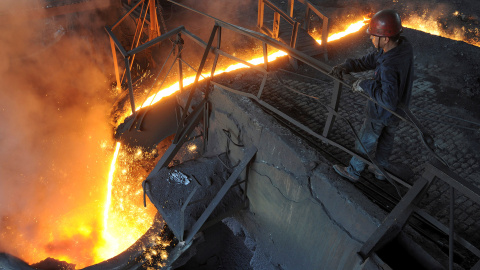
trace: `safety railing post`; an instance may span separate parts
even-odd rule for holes
[[[295,48],[298,34],[299,22],[295,21],[295,22],[292,29],[292,34],[291,38],[290,45],[291,48]]]
[[[218,49],[215,53],[215,58],[212,67],[211,74],[211,78],[213,78],[216,68],[217,62],[218,64],[219,55],[219,51],[221,47],[221,36],[222,28],[220,27],[218,28],[217,39],[217,49]]]
[[[276,12],[274,12],[273,29],[273,38],[275,38],[275,39],[279,37],[280,23],[280,13]]]
[[[257,25],[260,30],[263,26],[264,14],[264,4],[263,0],[259,0],[258,3],[258,12]]]
[[[117,58],[115,45],[113,40],[111,36],[110,38],[110,42],[111,46],[112,54],[115,70],[116,84],[117,82],[116,88],[117,92],[120,92],[122,87],[121,86],[120,76],[119,73],[118,62]]]
[[[334,86],[331,100],[330,107],[334,112],[329,112],[324,128],[322,136],[327,137],[334,123],[335,119],[335,114],[338,110],[341,94],[342,89],[342,85],[338,80],[334,80]]]
[[[288,0],[288,12],[289,16],[293,18],[294,4],[294,0]]]
[[[256,97],[260,99],[266,82],[268,74],[268,57],[267,44],[262,42],[263,48],[264,66],[267,73],[264,74],[259,90],[259,91]]]
[[[183,40],[181,36],[181,33],[178,33],[177,36],[177,43],[178,65],[179,70],[178,74],[179,78],[179,90],[181,94],[183,91],[183,73],[182,60],[182,56],[181,52],[183,49]]]
[[[195,89],[197,86],[199,78],[201,74],[207,58],[212,46],[213,41],[217,32],[219,28],[219,24],[215,24],[212,31],[207,45],[205,50],[196,75],[194,83],[192,85],[192,89],[190,93],[186,104],[184,110],[182,114],[182,118],[184,119],[187,117],[187,113],[191,103]]]
[[[453,258],[454,254],[453,250],[454,246],[454,200],[455,202],[454,193],[454,187],[450,186],[450,207],[449,234],[449,270],[453,270]]]
[[[306,5],[305,17],[304,22],[305,20],[304,27],[304,31],[305,29],[308,33],[310,26],[310,11],[311,9],[307,6]]]
[[[327,47],[328,41],[329,23],[329,18],[325,16],[323,16],[322,19],[323,23],[322,30],[322,44],[324,53],[325,61],[328,61],[328,52]]]
[[[129,94],[131,106],[132,114],[134,115],[134,119],[136,117],[136,113],[135,106],[133,88],[132,79],[129,60],[128,56],[126,56],[125,59],[126,72],[128,81],[129,90]]]

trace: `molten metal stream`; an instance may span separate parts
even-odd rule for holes
[[[115,165],[117,160],[119,151],[121,146],[121,142],[117,142],[116,144],[116,148],[113,156],[108,177],[107,191],[107,195],[104,212],[104,224],[103,222],[104,228],[103,232],[104,238],[108,233],[108,223],[109,211],[111,203],[112,184],[115,171],[116,167]]]
[[[331,42],[332,41],[337,40],[350,34],[357,32],[361,29],[368,23],[370,19],[364,17],[364,19],[356,22],[348,26],[348,28],[344,31],[333,34],[328,37],[327,42]],[[321,39],[317,39],[316,41],[320,44],[321,44]]]

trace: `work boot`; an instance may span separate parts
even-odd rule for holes
[[[342,166],[338,165],[334,165],[333,167],[336,172],[341,176],[349,180],[350,182],[355,183],[359,181],[359,176],[352,175],[347,171],[347,167]]]
[[[376,166],[370,165],[368,167],[369,172],[370,172],[374,174],[376,179],[382,181],[386,179],[386,178],[381,171],[375,168],[375,167]]]

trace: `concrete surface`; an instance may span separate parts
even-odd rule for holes
[[[287,129],[277,124],[272,117],[268,116],[248,99],[224,92],[216,87],[211,95],[212,107],[208,151],[215,153],[228,152],[232,164],[236,164],[243,155],[243,148],[231,145],[227,150],[227,138],[222,130],[229,130],[234,141],[246,146],[255,145],[259,150],[248,174],[248,187],[247,194],[250,204],[249,212],[242,212],[237,218],[246,234],[257,244],[251,264],[254,269],[378,269],[379,262],[368,260],[364,265],[356,252],[379,224],[384,214],[379,208],[368,200],[349,183],[334,180],[333,172],[325,159]],[[259,265],[255,265],[257,256],[267,257],[268,267],[261,264],[266,260],[259,260]]]

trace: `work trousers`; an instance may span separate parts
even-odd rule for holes
[[[366,154],[367,152],[371,157],[375,152],[375,158],[379,165],[385,168],[389,166],[389,158],[393,149],[395,133],[398,126],[398,123],[386,126],[381,123],[375,122],[368,117],[364,121],[358,136],[362,145],[356,139],[355,148],[358,153]],[[359,176],[364,169],[366,164],[356,157],[352,157],[349,165],[346,170],[352,175]]]

